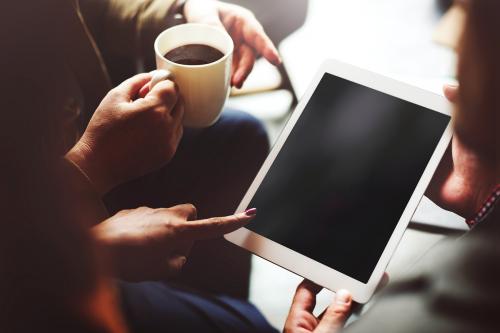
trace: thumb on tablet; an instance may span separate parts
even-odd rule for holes
[[[333,302],[325,311],[320,319],[319,323],[314,332],[335,333],[340,331],[344,326],[348,318],[349,318],[352,306],[352,297],[350,293],[346,290],[340,290],[336,292]]]

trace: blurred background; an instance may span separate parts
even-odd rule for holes
[[[455,81],[456,56],[453,48],[460,34],[463,12],[449,0],[292,0],[288,1],[272,0],[232,0],[252,10],[280,49],[284,65],[278,70],[260,59],[242,90],[233,90],[228,105],[253,114],[264,122],[269,133],[271,144],[275,141],[299,99],[304,94],[321,63],[327,59],[335,59],[379,73],[439,94],[443,84]],[[424,197],[388,269],[389,274],[392,278],[403,272],[424,252],[447,235],[459,235],[465,228],[465,223],[460,217],[440,209]],[[295,289],[301,278],[266,261],[253,256],[250,295],[251,301],[259,307],[270,322],[276,327],[282,327]],[[331,292],[323,291],[318,298],[318,311],[322,311],[331,299]],[[441,221],[439,225],[431,224],[430,220]]]

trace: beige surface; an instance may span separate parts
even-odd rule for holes
[[[454,49],[458,46],[465,22],[466,14],[462,6],[460,5],[454,5],[443,17],[439,23],[434,33],[433,38],[434,41],[443,45]]]
[[[431,87],[437,91],[442,83],[455,76],[455,54],[448,48],[437,44],[431,39],[441,18],[435,0],[347,0],[311,0],[308,17],[304,26],[284,41],[279,48],[294,89],[299,97],[303,94],[317,69],[324,60],[332,58],[364,68],[426,88]]]

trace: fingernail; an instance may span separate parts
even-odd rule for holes
[[[350,302],[351,300],[351,296],[349,292],[346,290],[342,289],[338,291],[337,292],[335,296],[335,302],[338,304],[346,304]]]
[[[250,216],[255,216],[257,212],[257,209],[255,208],[250,208],[252,209],[248,209],[245,211],[245,215]]]
[[[234,77],[234,86],[238,87],[236,88],[241,88],[242,82],[241,84],[241,79],[242,75],[240,73],[236,73],[236,75]]]

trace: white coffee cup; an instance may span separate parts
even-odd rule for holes
[[[185,110],[183,124],[189,127],[207,127],[216,122],[221,113],[230,91],[232,57],[234,45],[230,36],[223,30],[209,25],[188,23],[172,27],[162,32],[156,39],[154,46],[158,70],[151,81],[151,88],[158,82],[167,78],[171,79],[178,85],[180,94],[185,101]],[[164,55],[175,48],[190,44],[204,44],[215,48],[222,52],[225,56],[214,62],[202,65],[185,65],[176,63],[166,59]]]

